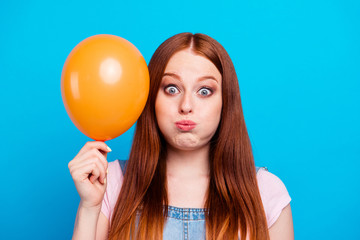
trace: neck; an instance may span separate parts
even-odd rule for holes
[[[168,147],[167,151],[166,166],[166,171],[168,176],[177,177],[183,177],[190,178],[202,176],[209,177],[209,144],[205,146],[195,150],[187,151],[171,148],[173,147]]]

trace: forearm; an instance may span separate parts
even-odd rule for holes
[[[80,202],[75,222],[74,230],[73,235],[73,240],[95,240],[96,238],[96,232],[97,224],[100,212],[100,207],[95,207],[90,209],[88,208],[83,207],[81,203]]]

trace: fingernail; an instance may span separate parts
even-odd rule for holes
[[[106,178],[104,178],[104,184],[106,184]]]
[[[110,147],[108,146],[107,145],[107,149],[110,153],[112,151]]]
[[[108,168],[106,171],[106,174],[108,174]]]

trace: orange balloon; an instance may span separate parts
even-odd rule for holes
[[[137,48],[128,41],[120,37],[112,35],[103,34],[93,36],[86,39],[79,43],[71,52],[67,58],[63,68],[61,79],[61,88],[62,98],[66,109],[69,116],[77,128],[86,135],[95,140],[106,141],[117,137],[129,129],[138,119],[145,105],[148,96],[149,88],[149,74],[146,62]]]

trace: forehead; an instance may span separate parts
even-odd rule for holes
[[[190,49],[185,49],[187,50],[182,50],[174,54],[170,59],[165,69],[165,73],[174,73],[180,76],[189,77],[187,76],[200,77],[206,75],[211,75],[219,81],[221,81],[221,74],[213,63],[208,59],[191,51]]]

